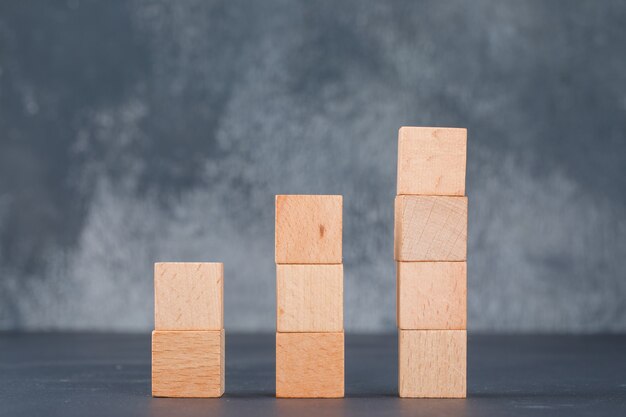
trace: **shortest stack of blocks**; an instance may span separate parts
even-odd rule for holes
[[[156,263],[154,273],[155,295],[155,329],[152,334],[152,395],[156,397],[219,397],[223,395],[225,384],[225,338],[223,322],[223,263]]]
[[[397,322],[399,330],[399,395],[403,397],[426,398],[466,398],[466,310],[467,276],[466,261],[468,200],[465,191],[467,129],[414,127],[403,127],[399,131],[398,152],[397,196],[395,202],[394,248],[397,265]]]
[[[344,352],[343,297],[342,230],[342,197],[326,195],[277,195],[276,199],[275,258],[277,273],[276,396],[280,398],[339,398],[344,396]]]

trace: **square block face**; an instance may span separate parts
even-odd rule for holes
[[[399,330],[399,397],[420,398],[466,398],[466,355],[467,335],[465,330]]]
[[[399,131],[398,152],[397,194],[434,195],[442,195],[461,196],[465,195],[467,130],[462,128],[401,127]]]
[[[157,397],[219,397],[223,395],[225,384],[225,339],[224,330],[218,331],[152,331],[152,396]]]
[[[276,397],[281,398],[342,398],[344,394],[344,333],[276,333]]]
[[[403,195],[396,197],[395,204],[394,240],[395,260],[400,261],[465,261],[467,249],[467,214],[468,206],[467,197],[427,196]]]
[[[398,324],[399,329],[426,330],[466,330],[467,302],[467,277],[466,262],[397,262]]]
[[[275,241],[275,262],[279,264],[337,264],[342,263],[342,196],[336,195],[276,195]]]
[[[223,263],[171,263],[155,263],[154,279],[155,283],[155,330],[221,330],[223,326]]]
[[[323,265],[278,265],[277,266],[277,332],[343,332],[343,264]]]

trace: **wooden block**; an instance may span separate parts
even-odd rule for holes
[[[461,196],[465,195],[467,130],[463,128],[402,127],[399,131],[398,150],[397,194],[434,195],[444,195]]]
[[[276,397],[281,398],[342,398],[344,394],[344,333],[276,333]]]
[[[465,330],[399,330],[399,397],[424,398],[466,398],[466,355],[467,335]]]
[[[402,329],[425,330],[466,330],[467,302],[467,281],[466,262],[397,262],[397,273],[398,327]]]
[[[167,262],[155,264],[154,278],[155,282],[155,330],[221,330],[223,326],[223,263],[189,263]]]
[[[279,264],[337,264],[342,263],[342,196],[338,195],[276,195],[275,239],[275,262]]]
[[[277,264],[277,332],[343,332],[343,264],[324,265],[320,264],[307,265]]]
[[[394,241],[395,257],[396,261],[466,261],[467,233],[467,197],[429,196],[402,195],[395,198],[395,237]]]
[[[224,330],[216,331],[161,331],[155,330],[152,334],[152,396],[157,397],[219,397],[223,395],[225,384],[225,337]]]

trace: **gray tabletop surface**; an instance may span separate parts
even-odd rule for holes
[[[28,334],[0,333],[0,416],[115,416],[138,415],[174,416],[217,416],[224,415],[257,416],[284,415],[311,416],[375,416],[398,415],[425,416],[626,416],[626,336],[554,336],[544,335],[498,336],[470,334],[468,341],[468,400],[403,399],[397,398],[397,335],[346,335],[346,399],[325,400],[274,399],[274,334],[226,334],[226,393],[221,399],[176,399],[152,398],[150,394],[150,336],[146,334],[40,333]]]

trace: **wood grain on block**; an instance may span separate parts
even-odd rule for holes
[[[399,329],[426,330],[466,330],[467,302],[467,279],[466,262],[397,262],[397,293],[398,325]]]
[[[467,197],[431,196],[402,195],[395,198],[395,237],[394,241],[395,257],[396,261],[466,261],[467,233]]]
[[[155,330],[221,330],[223,326],[223,263],[193,263],[167,262],[155,264],[154,278],[155,282]]]
[[[344,396],[344,333],[276,333],[276,396],[280,398],[340,398]]]
[[[467,335],[465,330],[399,330],[399,397],[424,398],[466,398],[466,355]]]
[[[399,131],[398,150],[397,194],[436,195],[446,195],[461,196],[465,195],[467,130],[463,128],[402,127]]]
[[[277,332],[343,332],[343,264],[324,265],[320,264],[301,265],[289,264],[277,264]]]
[[[155,330],[152,334],[152,395],[156,397],[219,397],[223,395],[225,384],[225,337],[224,330],[216,331],[163,331]]]
[[[275,262],[279,264],[337,264],[342,263],[342,196],[338,195],[276,195],[275,237]]]

